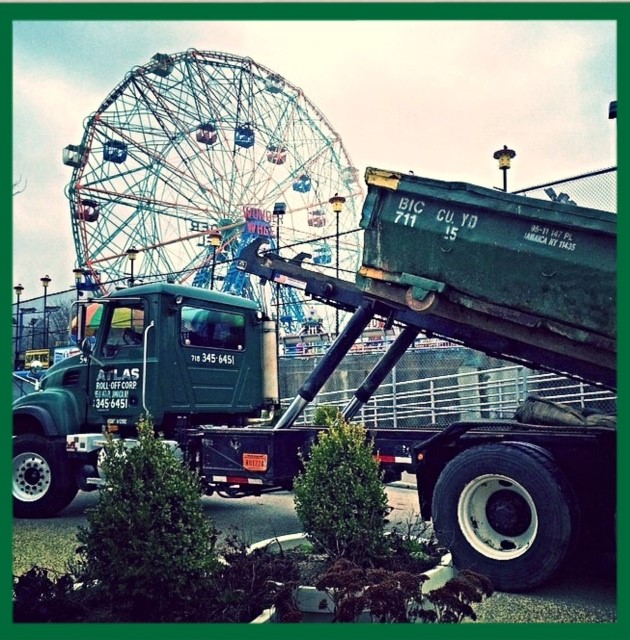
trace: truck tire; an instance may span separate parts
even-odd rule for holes
[[[444,468],[437,481],[432,500],[433,525],[438,539],[452,554],[455,568],[469,569],[487,576],[497,591],[525,591],[542,584],[560,567],[573,545],[577,514],[572,489],[549,453],[536,447],[522,446],[518,443],[503,443],[478,446],[467,450],[457,456]]]
[[[63,463],[65,456],[64,442],[52,441],[40,435],[34,434],[23,434],[15,437],[13,443],[13,461],[12,476],[14,516],[18,518],[42,518],[54,515],[70,504],[79,491],[70,465]]]

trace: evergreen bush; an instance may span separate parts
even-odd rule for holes
[[[167,444],[155,435],[151,418],[144,418],[139,421],[137,445],[128,449],[121,441],[107,439],[103,467],[108,486],[101,490],[96,506],[86,512],[88,527],[79,527],[77,537],[79,544],[75,574],[86,584],[94,585],[102,605],[111,609],[116,619],[138,621],[187,620],[201,614],[199,609],[212,587],[213,575],[220,565],[215,547],[217,532],[202,511],[200,482],[196,474],[186,468]]]
[[[304,452],[300,453],[305,468],[295,480],[294,491],[296,512],[305,532],[314,543],[332,559],[343,558],[364,564],[384,552],[386,547],[385,532],[386,516],[388,512],[387,498],[378,463],[373,454],[373,443],[368,439],[365,427],[345,421],[337,411],[328,421],[328,428],[320,432],[306,459]]]
[[[319,405],[315,410],[313,416],[313,426],[328,426],[331,422],[335,420],[339,412],[338,408],[331,405]]]

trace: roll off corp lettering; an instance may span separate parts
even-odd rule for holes
[[[130,392],[138,390],[140,378],[140,369],[136,367],[120,369],[116,368],[109,370],[100,369],[97,375],[92,403],[93,407],[98,410],[121,409],[127,409],[130,405]]]

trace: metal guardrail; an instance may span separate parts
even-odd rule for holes
[[[446,425],[455,420],[475,419],[479,418],[500,419],[513,418],[516,408],[530,395],[536,395],[580,409],[591,408],[607,413],[614,413],[616,409],[616,395],[606,389],[550,373],[535,372],[522,366],[514,365],[498,368],[478,370],[436,377],[396,382],[394,374],[392,383],[383,384],[355,418],[369,428],[408,428],[439,425]],[[307,407],[295,424],[312,425],[316,408],[323,405],[343,408],[353,395],[353,391],[344,390],[319,393],[312,404]],[[287,406],[291,399],[282,399],[282,406]]]

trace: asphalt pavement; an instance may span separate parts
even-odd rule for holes
[[[527,593],[515,594],[497,592],[488,600],[476,607],[478,622],[499,623],[617,623],[617,603],[616,570],[614,558],[605,557],[590,566],[568,566],[566,570],[542,586]]]

